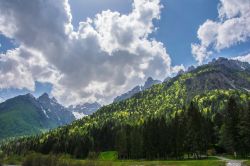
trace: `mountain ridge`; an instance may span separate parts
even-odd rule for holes
[[[101,118],[104,118],[111,114],[115,113],[115,116],[124,116],[124,118],[135,119],[141,117],[145,118],[149,116],[153,113],[157,114],[162,112],[164,110],[173,110],[168,112],[168,113],[177,111],[182,109],[183,105],[184,105],[200,95],[212,92],[217,95],[221,95],[225,97],[228,92],[229,94],[238,92],[240,93],[249,93],[250,85],[250,64],[233,60],[229,60],[224,58],[220,58],[209,63],[192,69],[177,75],[175,77],[166,79],[162,84],[155,84],[150,88],[146,88],[142,91],[141,87],[139,92],[133,94],[130,98],[116,102],[101,108],[97,103],[93,103],[97,106],[94,111],[89,112],[90,117],[94,116],[104,116]],[[70,117],[75,117],[75,119],[89,119],[85,115],[84,110],[80,110],[85,107],[80,105],[74,107],[75,108],[79,107],[78,111],[74,111],[81,115],[70,115]],[[35,108],[39,107],[33,96],[31,94],[27,94],[25,98],[33,104]],[[42,118],[48,119],[45,114],[49,114],[48,107],[51,103],[50,103],[44,105],[42,111],[45,116]],[[42,97],[48,100],[49,96],[48,94],[43,94],[38,98],[42,104]],[[55,127],[71,123],[65,119],[62,123],[56,123]],[[135,114],[135,118],[131,118],[131,114]],[[57,100],[51,99],[52,104]],[[97,109],[99,109],[99,112],[94,113]],[[147,103],[144,101],[145,95]],[[151,78],[149,82],[152,82],[153,79]],[[54,117],[59,116],[55,113]],[[73,106],[71,106],[71,112],[72,112]],[[77,123],[78,122],[73,122],[73,124]],[[60,104],[58,107],[62,107]],[[145,117],[141,116],[145,114]]]
[[[101,107],[98,103],[95,103],[97,108],[88,109],[88,107],[85,107],[85,112],[84,116],[77,118],[74,113],[81,112],[78,108],[74,109],[75,112],[69,109],[58,103],[58,102],[54,97],[50,97],[47,93],[44,93],[36,99],[31,93],[28,93],[24,95],[19,95],[15,97],[8,99],[0,104],[0,128],[2,129],[0,132],[0,139],[4,139],[12,137],[26,136],[41,133],[57,127],[69,124],[75,120],[91,114]],[[92,104],[84,104],[87,106]]]
[[[105,106],[99,109],[98,111],[91,115],[75,121],[69,125],[51,131],[43,134],[37,137],[24,138],[18,140],[22,147],[32,147],[23,150],[30,151],[35,151],[44,153],[57,152],[65,152],[76,156],[86,157],[90,151],[118,150],[120,155],[123,154],[127,155],[124,151],[120,151],[119,146],[115,143],[117,139],[124,141],[123,138],[127,138],[126,134],[132,132],[136,135],[140,134],[140,128],[152,126],[147,126],[148,123],[153,125],[162,122],[162,117],[171,124],[177,115],[181,115],[185,113],[187,108],[191,107],[198,110],[208,123],[214,123],[215,128],[221,128],[220,123],[228,103],[232,97],[237,101],[240,108],[246,108],[250,102],[250,94],[248,90],[250,85],[250,65],[225,59],[219,59],[213,62],[196,68],[178,75],[160,84],[156,84],[150,88],[135,94],[131,98]],[[6,147],[5,151],[16,152],[20,152],[20,147],[15,147],[15,141],[9,143]],[[135,143],[132,148],[138,148],[139,144]],[[136,137],[131,139],[136,142]],[[154,134],[158,130],[152,130]],[[48,148],[47,144],[54,148]],[[58,145],[57,149],[52,145]],[[63,150],[59,147],[66,147]],[[150,141],[155,143],[154,139]],[[40,147],[38,150],[34,147]]]
[[[144,84],[145,85],[138,85],[133,88],[127,92],[120,95],[115,98],[113,102],[117,102],[125,100],[131,97],[137,93],[138,93],[147,89],[148,89],[154,85],[159,84],[162,82],[158,80],[154,80],[152,77],[148,77]]]

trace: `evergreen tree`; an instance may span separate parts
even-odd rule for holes
[[[239,149],[240,147],[240,152],[242,156],[243,157],[247,157],[250,152],[250,102],[248,105],[248,108],[243,110],[242,115],[241,113],[240,130],[240,145]]]
[[[227,151],[233,154],[233,153],[235,154],[238,150],[240,142],[239,137],[239,110],[237,106],[237,104],[234,98],[232,97],[231,96],[228,102],[228,105],[225,111],[224,123],[222,127],[222,133],[221,131],[222,137],[222,143]]]
[[[186,147],[187,151],[193,155],[197,159],[201,157],[201,153],[205,151],[204,146],[204,145],[206,138],[205,138],[206,136],[204,135],[202,129],[203,131],[204,122],[201,114],[198,109],[192,101],[187,111],[187,125],[186,123],[187,129],[187,133],[186,138],[187,142],[186,143]]]
[[[122,127],[117,131],[116,136],[116,145],[115,147],[118,153],[118,157],[121,159],[128,159],[129,154],[128,149],[128,139],[127,132],[125,127]]]

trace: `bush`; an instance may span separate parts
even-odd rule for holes
[[[108,161],[104,161],[88,160],[82,161],[72,160],[70,156],[66,155],[57,156],[53,155],[46,155],[35,153],[31,153],[30,155],[26,156],[23,162],[22,166],[112,166],[112,162]],[[92,157],[96,158],[96,156],[99,156],[95,153],[90,153],[89,155]]]
[[[57,157],[56,157],[52,155],[45,155],[34,153],[29,155],[28,155],[23,162],[22,166],[56,166],[58,162],[58,161]]]
[[[3,157],[5,156],[3,152],[0,151],[0,160],[5,158]]]
[[[12,156],[8,156],[2,159],[2,162],[8,165],[19,165],[22,161],[22,157],[21,156],[13,155]]]
[[[95,152],[89,152],[88,157],[89,160],[94,160],[98,159],[99,153]]]

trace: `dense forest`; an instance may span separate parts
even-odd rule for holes
[[[71,154],[78,158],[85,158],[92,152],[98,152],[110,150],[118,150],[119,158],[124,159],[136,159],[140,158],[155,159],[166,159],[173,158],[182,159],[185,154],[197,158],[207,154],[209,150],[213,150],[219,153],[232,153],[236,152],[243,157],[250,154],[250,103],[248,107],[242,108],[237,103],[235,98],[231,97],[228,102],[227,107],[223,112],[224,116],[220,113],[214,115],[213,120],[202,114],[195,103],[191,102],[187,109],[185,109],[172,115],[171,119],[161,115],[149,118],[140,124],[134,125],[128,123],[124,124],[117,123],[115,120],[108,120],[100,126],[93,126],[89,128],[88,133],[69,134],[71,131],[66,127],[57,130],[58,132],[53,131],[44,135],[43,137],[24,138],[14,143],[2,148],[8,153],[12,153],[23,154],[31,150],[47,154],[51,152],[56,153],[66,153]]]
[[[57,154],[62,153],[70,154],[77,158],[85,158],[99,152],[112,150],[118,152],[119,158],[124,159],[182,159],[186,156],[198,159],[205,155],[215,153],[229,153],[244,157],[250,155],[250,93],[243,88],[249,88],[250,84],[250,67],[243,71],[240,67],[235,68],[227,67],[228,63],[232,63],[235,61],[223,60],[223,63],[215,62],[212,64],[202,66],[192,71],[177,76],[161,84],[155,85],[151,88],[135,95],[132,98],[105,106],[100,109],[94,114],[74,122],[71,124],[37,136],[21,138],[2,144],[1,149],[7,154],[25,154],[31,151],[39,152],[46,154],[53,153]],[[232,82],[227,80],[233,80],[233,86]]]

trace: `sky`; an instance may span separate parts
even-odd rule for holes
[[[250,62],[250,0],[244,0],[118,0],[64,0],[60,1],[54,0],[14,1],[0,0],[0,102],[20,94],[31,93],[37,97],[45,91],[65,105],[96,101],[105,104],[110,103],[115,97],[144,82],[149,76],[162,80],[169,76],[173,76],[181,69],[185,70],[191,65],[197,66],[206,63],[212,59],[220,57],[234,58],[243,61]]]

